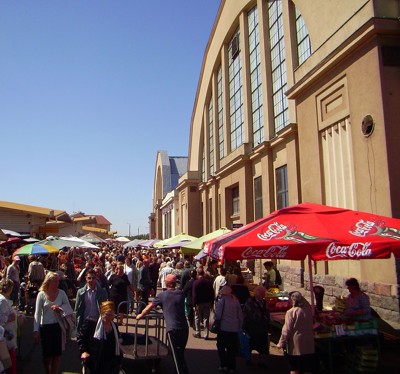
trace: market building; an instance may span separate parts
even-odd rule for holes
[[[167,151],[160,151],[157,153],[153,194],[153,211],[150,215],[149,220],[150,233],[149,238],[168,238],[176,235],[182,232],[181,228],[183,227],[182,223],[179,219],[179,213],[178,194],[176,187],[178,184],[179,178],[187,172],[187,166],[188,158],[184,157],[168,156]]]
[[[176,218],[183,232],[199,237],[220,227],[230,228],[251,222],[277,209],[303,202],[311,202],[363,211],[400,218],[400,170],[396,165],[400,156],[398,119],[400,115],[400,6],[398,1],[355,0],[319,1],[297,0],[238,0],[222,1],[206,48],[192,116],[187,171],[179,180],[176,190],[178,198]],[[351,276],[358,278],[371,297],[372,305],[383,318],[400,322],[398,291],[398,261],[392,258],[386,260],[336,261],[315,263],[315,280],[326,288],[326,297],[334,299],[343,289],[343,280]],[[282,260],[277,264],[287,283],[307,288],[304,263]],[[155,205],[153,215],[159,214]]]

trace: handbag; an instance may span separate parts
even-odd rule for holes
[[[212,327],[211,325],[210,331],[215,334],[216,334],[220,333],[221,329],[220,330],[221,320],[219,319],[215,319],[213,322]]]
[[[214,320],[210,329],[211,332],[215,334],[217,334],[221,332],[221,319],[214,319]],[[224,311],[225,303],[224,299],[222,302],[223,304],[221,315],[222,316]]]
[[[250,340],[250,336],[244,331],[243,330],[238,333],[239,337],[240,349],[240,352],[241,356],[247,361],[249,361],[251,358]]]
[[[0,361],[2,362],[4,369],[5,370],[11,367],[12,365],[12,363],[8,348],[7,347],[6,342],[5,340],[1,340],[0,343]]]

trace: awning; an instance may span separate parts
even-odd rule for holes
[[[82,226],[82,230],[90,232],[94,232],[107,234],[108,232],[108,230],[95,227],[87,226]]]
[[[80,222],[93,223],[97,223],[96,218],[92,216],[85,216],[83,217],[74,217],[73,221],[76,222]]]

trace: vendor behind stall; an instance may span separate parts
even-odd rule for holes
[[[268,290],[270,288],[275,287],[276,275],[276,273],[274,269],[274,265],[272,261],[267,261],[263,264],[265,269],[263,274],[264,284],[263,282],[264,287]]]
[[[345,309],[344,313],[345,317],[350,319],[361,320],[368,320],[372,319],[369,296],[362,291],[361,291],[359,283],[356,278],[349,278],[345,283],[348,289],[349,294],[345,300]]]

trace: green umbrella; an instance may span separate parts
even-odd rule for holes
[[[221,228],[217,230],[203,236],[181,247],[181,249],[182,253],[187,254],[195,255],[196,254],[203,248],[204,243],[208,240],[210,240],[222,235],[230,232],[232,230],[230,230],[226,228]]]
[[[186,233],[182,233],[180,234],[179,234],[170,238],[160,241],[159,241],[153,245],[155,249],[156,248],[160,248],[178,243],[182,241],[188,240],[192,241],[198,238],[195,237],[190,235],[184,234]]]

